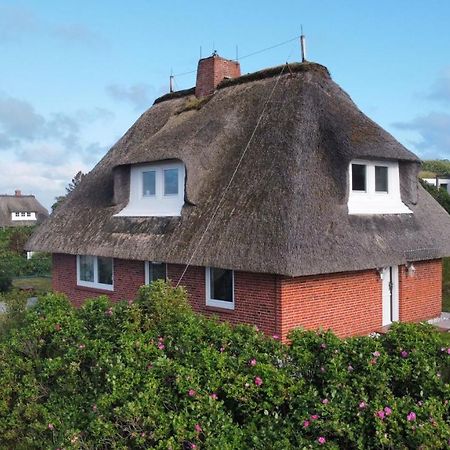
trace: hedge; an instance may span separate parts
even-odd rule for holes
[[[36,307],[28,311],[20,326],[9,333],[0,344],[0,448],[107,449],[287,449],[330,448],[356,449],[395,448],[444,448],[450,438],[449,399],[450,349],[442,347],[440,336],[428,325],[396,324],[387,335],[341,340],[330,332],[296,330],[290,336],[291,344],[287,346],[249,326],[231,326],[194,314],[188,305],[184,290],[158,282],[142,289],[136,301],[113,304],[105,297],[89,300],[81,309],[73,309],[65,296],[53,294],[41,298]]]

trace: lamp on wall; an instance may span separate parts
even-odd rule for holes
[[[383,279],[384,268],[381,267],[376,269],[378,272],[380,279],[380,280],[384,280]]]
[[[406,264],[407,274],[409,277],[413,277],[415,275],[416,269],[413,263],[411,262],[407,262]]]

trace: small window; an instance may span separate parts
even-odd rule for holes
[[[26,217],[26,213],[25,212],[21,212],[21,217]]]
[[[378,192],[388,192],[388,167],[382,166],[375,166],[375,191]]]
[[[18,212],[16,212],[15,215],[16,217],[20,217],[20,213]]]
[[[157,280],[166,280],[167,270],[167,264],[160,262],[155,262],[147,261],[145,264],[145,284],[149,284]]]
[[[99,257],[87,255],[79,255],[77,258],[77,284],[81,286],[91,287],[100,289],[113,290],[113,258]]]
[[[172,169],[165,169],[164,172],[164,195],[177,195],[178,193],[178,170],[179,169],[176,168]]]
[[[439,187],[444,190],[447,191],[448,191],[448,184],[446,183],[441,183]]]
[[[154,171],[146,171],[142,173],[143,179],[143,196],[154,196],[156,191],[156,172]]]
[[[28,212],[26,213],[27,217],[31,217],[31,212]]]
[[[352,164],[352,190],[355,191],[366,191],[366,166],[361,164]]]
[[[206,304],[210,306],[214,306],[229,309],[234,309],[234,273],[232,270],[217,268],[206,268]]]

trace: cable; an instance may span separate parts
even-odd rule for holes
[[[251,135],[239,159],[235,169],[227,185],[223,191],[219,201],[205,229],[200,238],[177,283],[175,287],[178,287],[192,262],[193,259],[203,240],[218,212],[224,199],[226,194],[232,183],[238,171],[258,128],[266,110],[268,104],[271,99],[273,94],[284,71],[287,65],[283,65],[281,71],[277,77],[276,81],[264,105],[261,113],[259,117]],[[288,58],[289,60],[290,54]]]

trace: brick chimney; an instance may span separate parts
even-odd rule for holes
[[[21,190],[16,189],[15,192],[15,196],[19,197],[22,196]]]
[[[198,97],[203,97],[212,94],[215,90],[218,84],[225,78],[235,78],[240,76],[240,64],[236,61],[225,59],[221,57],[214,51],[213,55],[207,58],[200,59],[198,64],[195,94]]]

